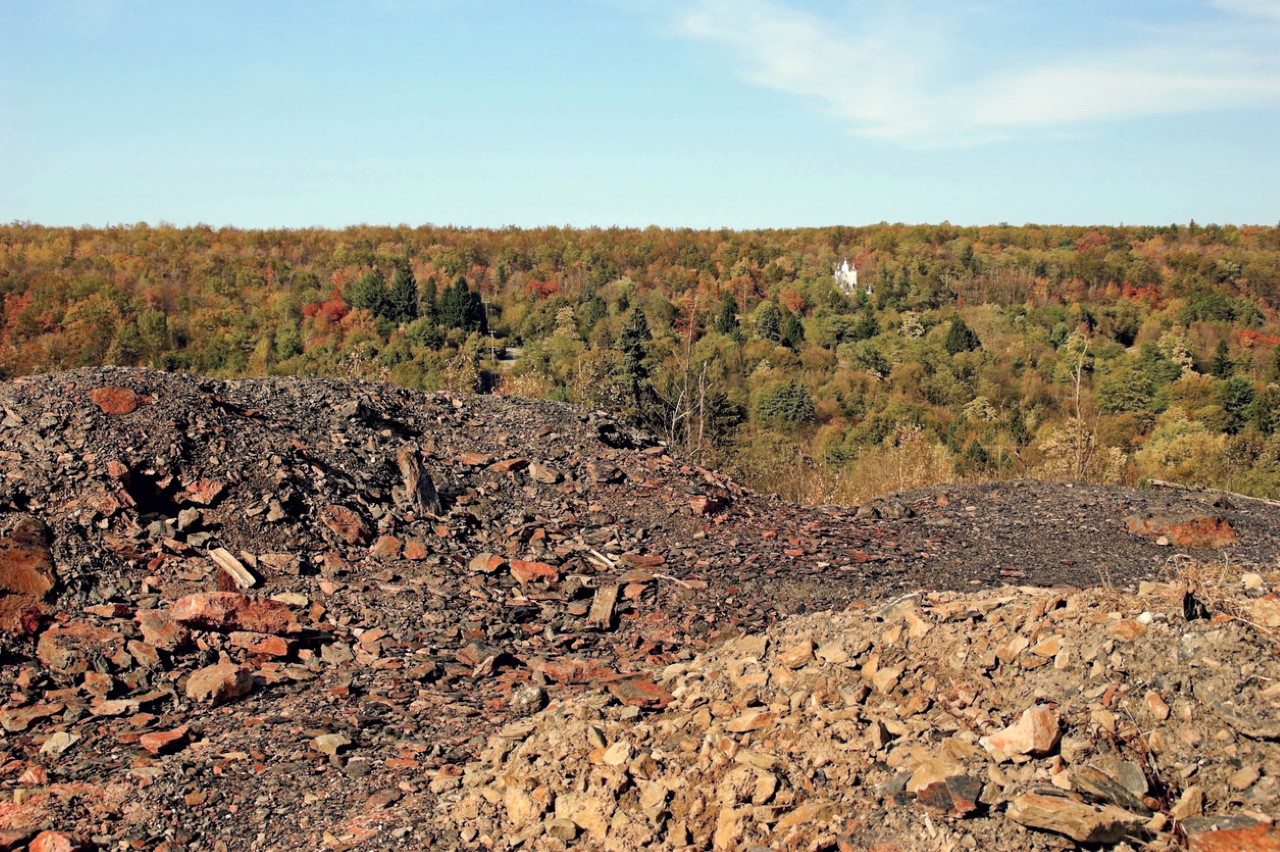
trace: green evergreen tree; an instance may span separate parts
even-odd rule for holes
[[[975,350],[981,348],[981,342],[977,334],[965,323],[963,319],[957,316],[952,321],[943,345],[949,354],[954,355],[962,352]]]
[[[155,366],[162,355],[169,350],[172,344],[167,315],[162,311],[155,309],[146,309],[138,316],[138,326],[142,341],[142,353],[146,362]]]
[[[793,350],[798,350],[803,346],[805,339],[805,334],[803,325],[798,317],[789,311],[785,311],[781,333],[781,339],[784,345]]]
[[[1099,383],[1097,393],[1098,406],[1105,413],[1149,411],[1152,407],[1155,395],[1155,387],[1149,375],[1143,370],[1131,364],[1125,363],[1105,376]]]
[[[1249,419],[1256,394],[1252,384],[1247,378],[1240,376],[1233,376],[1225,380],[1219,389],[1219,401],[1226,415],[1225,430],[1232,435],[1238,433]]]
[[[1230,350],[1227,341],[1221,340],[1216,347],[1210,365],[1210,374],[1218,378],[1225,379],[1233,374],[1235,366],[1230,356]]]
[[[726,291],[723,296],[715,320],[715,330],[722,334],[731,335],[739,329],[737,301],[731,292]]]
[[[975,474],[985,471],[991,465],[991,457],[985,446],[979,440],[973,440],[967,446],[960,458],[960,469],[967,474]]]
[[[1264,435],[1271,435],[1280,430],[1280,386],[1271,383],[1255,396],[1250,409],[1249,422],[1252,427]]]
[[[461,327],[467,331],[475,331],[484,334],[488,331],[487,313],[482,296],[477,292],[466,290],[461,297],[463,317]]]
[[[777,343],[782,340],[781,312],[777,304],[770,302],[765,302],[758,311],[756,317],[756,333],[762,339]]]
[[[469,297],[469,292],[465,278],[459,276],[452,287],[446,289],[439,299],[439,322],[447,328],[464,328],[466,323]]]
[[[621,332],[618,345],[622,355],[621,374],[620,378],[627,388],[633,408],[631,412],[633,417],[641,418],[645,415],[650,372],[648,364],[648,347],[653,337],[644,311],[637,307],[630,312]]]
[[[374,269],[361,276],[345,295],[349,306],[353,308],[366,310],[377,316],[382,316],[385,311],[385,303],[387,296],[387,286],[383,275],[380,270]]]
[[[284,322],[277,328],[273,342],[274,353],[277,360],[285,360],[303,353],[303,339],[299,328],[296,322],[289,320]]]
[[[575,313],[577,321],[579,333],[585,340],[597,323],[607,315],[607,304],[603,298],[598,295],[593,296],[581,304]]]
[[[879,333],[879,326],[874,311],[868,308],[860,312],[856,321],[849,330],[849,338],[856,341],[867,340]]]
[[[419,316],[434,324],[439,321],[438,287],[434,276],[429,276],[422,289],[421,294]]]
[[[817,419],[816,409],[811,396],[806,388],[795,380],[779,382],[764,387],[756,396],[753,413],[756,421],[761,427],[769,429],[786,429],[814,423]]]
[[[131,320],[120,325],[110,346],[106,357],[107,363],[125,366],[134,366],[139,364],[145,349],[144,342],[137,323]]]
[[[419,307],[419,292],[417,283],[411,268],[406,261],[397,265],[385,301],[385,318],[400,323],[407,323],[417,318]]]

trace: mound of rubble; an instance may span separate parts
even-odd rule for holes
[[[443,793],[450,839],[470,848],[559,850],[577,845],[606,849],[1057,849],[1085,845],[1212,850],[1280,850],[1280,666],[1280,573],[1252,575],[1206,610],[1184,583],[1143,583],[1139,594],[1004,589],[973,595],[925,593],[867,610],[793,618],[762,633],[747,634],[663,671],[658,683],[671,697],[662,709],[647,713],[593,694],[504,726],[462,774],[439,773],[431,786]]]
[[[756,495],[604,415],[550,402],[423,393],[381,385],[309,378],[224,382],[191,376],[106,368],[23,378],[0,387],[0,848],[236,849],[381,847],[436,838],[439,795],[505,723],[583,699],[642,716],[672,701],[658,674],[743,633],[754,635],[799,614],[833,611],[914,591],[1110,582],[1122,587],[1163,574],[1178,552],[1267,569],[1279,551],[1280,510],[1262,501],[1033,482],[956,486],[903,494],[861,507],[804,509]]]

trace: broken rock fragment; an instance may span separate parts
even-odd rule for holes
[[[625,705],[651,709],[659,709],[665,706],[673,700],[672,696],[658,685],[647,679],[636,677],[610,684],[608,688],[611,694]]]
[[[56,830],[47,830],[39,833],[32,839],[28,848],[30,852],[86,852],[93,848],[93,844],[81,837]]]
[[[91,401],[105,414],[119,416],[131,413],[139,407],[141,399],[135,392],[127,388],[119,387],[102,387],[90,391],[88,395]]]
[[[297,633],[298,625],[295,616],[288,605],[275,600],[252,598],[236,592],[204,592],[185,596],[174,603],[169,610],[169,616],[179,623],[201,629],[222,632],[242,631],[275,634]]]
[[[338,755],[353,743],[349,737],[341,733],[332,733],[318,736],[313,739],[312,745],[319,752],[329,755]]]
[[[512,560],[510,564],[511,575],[521,584],[525,585],[533,582],[553,582],[558,579],[560,572],[558,568],[545,563],[532,561]]]
[[[147,610],[137,613],[136,620],[145,641],[157,649],[172,652],[187,645],[191,638],[190,630],[184,625],[177,622],[167,613],[155,610]]]
[[[1060,732],[1058,715],[1050,708],[1040,704],[1024,711],[1016,722],[998,733],[980,739],[980,743],[990,751],[998,751],[1007,754],[1027,755],[1041,757],[1050,754],[1058,743]]]
[[[939,810],[954,816],[967,816],[978,810],[980,797],[983,789],[983,783],[977,779],[966,775],[953,775],[941,780],[930,783],[916,793],[917,802],[923,806]]]
[[[1071,838],[1081,843],[1115,843],[1145,822],[1144,818],[1112,805],[1089,805],[1065,798],[1034,793],[1028,793],[1017,797],[1009,806],[1007,813],[1008,818],[1026,827],[1054,832]]]
[[[191,675],[186,686],[186,695],[193,700],[217,705],[227,703],[250,693],[253,688],[253,677],[248,667],[227,663],[219,663],[198,670]]]
[[[421,455],[412,447],[406,444],[397,453],[397,462],[402,478],[401,488],[397,495],[403,501],[418,511],[438,515],[442,510],[440,496],[432,478],[423,465]]]
[[[71,622],[64,625],[53,625],[41,635],[37,647],[37,655],[42,663],[55,671],[65,674],[84,674],[95,660],[110,660],[123,649],[124,637],[115,631],[81,622]]]
[[[48,532],[43,523],[33,518],[22,518],[10,533],[0,538],[0,594],[6,592],[41,599],[45,598],[54,587],[53,564],[47,541]]]
[[[178,750],[185,744],[189,730],[189,726],[185,724],[167,731],[160,731],[143,734],[139,739],[139,744],[150,753],[157,755]]]
[[[358,545],[367,543],[371,534],[369,528],[361,517],[354,511],[346,506],[336,505],[327,505],[320,510],[320,520],[330,531],[342,541],[350,545]]]
[[[1276,826],[1248,816],[1193,817],[1182,821],[1181,826],[1186,835],[1189,849],[1193,852],[1262,852],[1280,852],[1280,830]]]
[[[1130,532],[1152,538],[1164,538],[1176,546],[1202,549],[1225,547],[1235,543],[1240,539],[1228,519],[1218,515],[1203,515],[1148,513],[1126,517],[1125,522]]]

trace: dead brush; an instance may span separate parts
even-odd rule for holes
[[[1280,633],[1254,620],[1250,611],[1241,598],[1243,570],[1232,564],[1226,555],[1221,562],[1209,563],[1181,553],[1170,558],[1168,562],[1172,582],[1184,590],[1184,609],[1190,619],[1192,609],[1197,605],[1205,610],[1209,616],[1222,616],[1246,626],[1265,642],[1273,655],[1280,657]]]
[[[1106,566],[1101,566],[1097,569],[1098,581],[1097,586],[1092,595],[1094,602],[1110,611],[1121,611],[1126,605],[1126,595],[1116,587],[1109,570]]]

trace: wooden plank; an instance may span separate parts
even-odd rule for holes
[[[616,604],[620,589],[620,585],[615,583],[608,583],[597,588],[587,620],[590,626],[603,630],[612,629]]]

